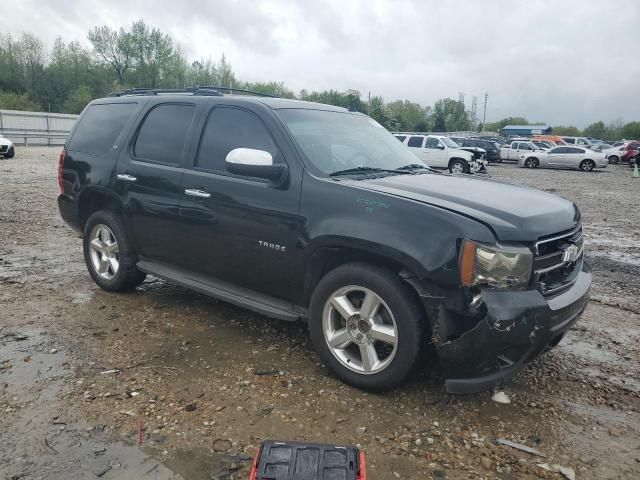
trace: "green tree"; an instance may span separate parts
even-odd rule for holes
[[[125,85],[125,73],[132,67],[133,61],[133,46],[131,34],[127,32],[122,28],[118,31],[105,25],[100,27],[97,26],[89,32],[88,39],[92,44],[94,52],[98,57],[111,66],[116,74],[119,85]]]
[[[580,130],[577,127],[573,126],[554,126],[552,129],[553,134],[563,136],[580,136],[581,134]]]
[[[367,111],[368,115],[374,119],[379,123],[387,128],[390,128],[389,121],[383,98],[379,96],[374,96],[369,100],[367,107]]]
[[[444,98],[435,102],[433,109],[433,122],[434,126],[433,130],[436,132],[445,132],[469,130],[471,127],[471,122],[462,102],[448,98]]]
[[[278,82],[273,81],[269,82],[245,82],[240,88],[251,90],[258,92],[276,96],[284,98],[295,98],[294,92],[285,86],[284,82]]]
[[[85,106],[94,98],[89,86],[83,85],[77,88],[71,92],[69,96],[65,102],[63,108],[63,112],[66,113],[78,114],[81,113]]]
[[[40,106],[31,100],[26,93],[20,94],[14,92],[0,91],[0,109],[34,111],[40,111]]]
[[[598,139],[604,139],[607,135],[607,128],[601,120],[597,122],[593,123],[586,127],[583,131],[583,135],[586,136]]]
[[[425,132],[432,130],[433,126],[431,116],[431,108],[406,100],[397,100],[386,105],[387,114],[389,118],[389,129],[393,131],[402,131]]]
[[[627,123],[623,126],[622,131],[622,135],[625,139],[632,140],[640,139],[640,122],[636,121]]]

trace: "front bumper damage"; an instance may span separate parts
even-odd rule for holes
[[[529,362],[548,349],[554,347],[580,316],[588,303],[592,276],[589,266],[585,263],[573,286],[560,295],[547,299],[537,290],[503,292],[485,290],[482,295],[487,314],[475,325],[456,338],[436,342],[436,348],[444,375],[446,391],[450,393],[473,393],[483,391],[508,381]],[[456,322],[459,318],[449,313],[445,316],[440,315],[441,321]]]

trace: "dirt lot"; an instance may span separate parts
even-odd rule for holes
[[[595,272],[592,301],[582,319],[557,348],[534,363],[503,391],[512,399],[509,405],[491,401],[491,392],[468,396],[445,395],[438,372],[420,374],[396,391],[381,395],[367,394],[343,385],[329,375],[311,348],[304,326],[274,321],[151,278],[132,294],[110,294],[97,289],[84,268],[80,240],[59,218],[56,203],[56,149],[18,149],[14,160],[0,160],[0,479],[126,478],[247,479],[248,459],[261,439],[274,438],[357,444],[368,453],[370,479],[421,478],[570,478],[599,479],[640,478],[640,210],[636,207],[640,187],[627,166],[613,166],[602,172],[527,170],[511,165],[492,166],[491,173],[501,180],[545,189],[575,201],[582,210],[588,242],[588,258]],[[501,437],[539,450],[543,457],[496,443]],[[548,472],[540,464],[565,466],[564,473]]]

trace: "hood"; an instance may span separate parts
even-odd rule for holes
[[[12,145],[12,142],[7,138],[0,136],[0,145]]]
[[[450,156],[451,158],[451,154],[455,154],[459,155],[465,158],[471,153],[473,157],[473,152],[470,150],[464,147],[459,147],[450,150],[451,153]],[[477,147],[470,147],[468,148],[474,149]]]
[[[570,230],[578,223],[579,217],[578,209],[572,202],[539,190],[516,186],[492,180],[462,175],[420,174],[418,175],[397,175],[374,179],[348,180],[358,187],[412,200],[450,210],[478,220],[493,230],[498,240],[531,242],[545,236]]]

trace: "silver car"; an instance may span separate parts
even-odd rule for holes
[[[543,152],[539,151],[524,154],[520,156],[519,163],[519,167],[535,168],[539,167],[546,168],[573,168],[585,171],[592,171],[596,168],[606,168],[608,165],[608,161],[602,153],[592,150],[588,148],[572,146],[559,146]]]

